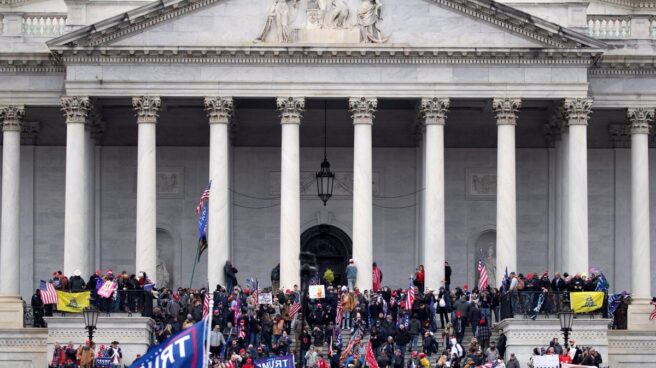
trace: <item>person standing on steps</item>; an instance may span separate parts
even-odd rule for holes
[[[354,259],[350,259],[345,271],[347,282],[349,292],[353,292],[356,283],[357,277],[357,267],[354,263]]]

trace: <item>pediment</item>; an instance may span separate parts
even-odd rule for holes
[[[161,0],[91,25],[49,41],[48,45],[54,50],[113,48],[186,48],[328,45],[351,46],[475,49],[481,48],[526,49],[596,49],[605,46],[602,42],[534,17],[511,7],[489,0],[383,0],[333,0],[274,0],[256,1],[234,0]]]

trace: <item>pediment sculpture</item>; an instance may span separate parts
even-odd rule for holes
[[[273,0],[272,6],[267,14],[267,19],[260,35],[256,38],[254,42],[299,43],[384,43],[389,39],[383,36],[379,24],[382,19],[381,15],[382,7],[381,0],[363,0],[356,12],[352,12],[346,0],[308,0],[302,4],[300,0]],[[304,4],[305,6],[305,17],[298,17],[303,12],[299,9]],[[275,28],[275,34],[270,34]]]

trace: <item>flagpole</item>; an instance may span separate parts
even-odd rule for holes
[[[207,319],[206,324],[206,334],[205,347],[203,357],[204,355],[204,361],[203,368],[208,368],[209,355],[210,351],[210,342],[211,328],[211,324],[213,313],[213,296],[210,297]]]
[[[195,247],[197,248],[196,254],[194,258],[194,262],[191,275],[189,287],[191,290],[195,272],[196,266],[198,262],[200,248],[199,246]],[[200,243],[200,240],[199,241]]]

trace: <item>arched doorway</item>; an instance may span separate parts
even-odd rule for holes
[[[311,252],[315,254],[317,259],[317,265],[320,277],[323,278],[323,274],[329,267],[333,272],[335,276],[334,284],[338,285],[345,284],[345,279],[344,272],[348,261],[351,257],[352,253],[352,242],[349,236],[337,227],[330,225],[317,225],[305,231],[301,236],[301,248],[303,252]]]

